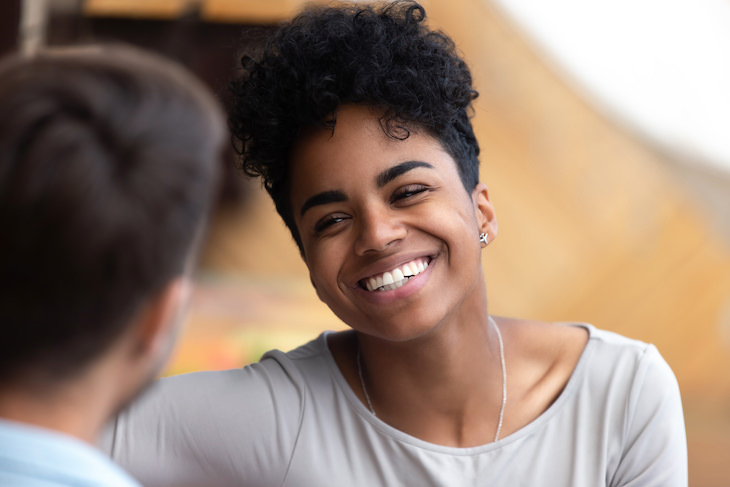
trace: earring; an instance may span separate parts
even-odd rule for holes
[[[480,233],[479,236],[479,242],[484,244],[485,246],[489,244],[488,239],[488,234],[486,233]]]

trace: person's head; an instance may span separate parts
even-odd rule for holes
[[[226,136],[225,120],[216,101],[195,78],[175,63],[130,47],[115,45],[50,49],[31,58],[13,57],[0,62],[0,328],[0,384],[19,380],[52,384],[72,380],[106,353],[129,330],[130,322],[152,327],[139,333],[157,333],[156,318],[172,319],[182,299],[184,283],[217,188],[221,152]],[[161,364],[168,347],[162,345],[155,362]]]
[[[231,130],[238,141],[244,170],[248,175],[260,177],[302,253],[302,243],[292,210],[291,200],[291,159],[294,146],[311,128],[326,127],[336,131],[338,108],[351,104],[368,106],[379,110],[381,130],[395,140],[406,140],[413,131],[422,131],[436,138],[456,163],[461,181],[467,193],[471,193],[479,180],[479,148],[470,120],[472,100],[477,96],[468,67],[458,54],[450,37],[424,26],[425,10],[410,0],[379,4],[344,4],[332,7],[316,7],[305,11],[279,28],[256,58],[244,57],[242,63],[243,72],[232,84],[234,104],[230,120]]]

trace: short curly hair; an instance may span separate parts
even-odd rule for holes
[[[256,59],[248,55],[241,57],[242,74],[231,83],[232,109],[229,122],[236,148],[242,159],[242,169],[247,175],[260,178],[301,251],[302,244],[294,219],[290,201],[289,158],[294,143],[304,130],[314,125],[335,128],[337,108],[343,104],[361,104],[382,109],[381,127],[388,136],[402,140],[409,136],[408,126],[423,129],[438,140],[455,161],[464,187],[470,192],[479,180],[479,146],[471,126],[472,102],[478,95],[473,86],[469,68],[457,52],[453,41],[445,34],[425,27],[425,8],[412,1],[398,1],[384,4],[338,4],[334,6],[309,8],[290,21],[281,25],[268,40]]]

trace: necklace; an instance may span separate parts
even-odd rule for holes
[[[493,326],[497,335],[499,348],[501,370],[502,374],[502,400],[498,419],[498,423],[494,441],[498,441],[500,436],[507,399],[507,387],[506,366],[503,341],[500,329],[496,323],[490,315],[488,319]],[[376,417],[376,413],[374,409],[364,381],[362,364],[361,349],[358,342],[357,361],[358,373],[362,390],[364,394],[368,407],[371,413]]]

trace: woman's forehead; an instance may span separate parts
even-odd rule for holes
[[[371,167],[380,163],[389,164],[391,157],[397,159],[405,156],[409,153],[427,152],[437,149],[443,150],[442,144],[423,129],[412,124],[399,123],[395,119],[389,122],[383,119],[384,111],[374,107],[359,105],[343,105],[338,110],[334,126],[322,126],[310,128],[303,132],[294,145],[290,156],[290,171],[297,172],[306,166],[308,172],[320,168],[325,163],[342,169],[361,164]]]

